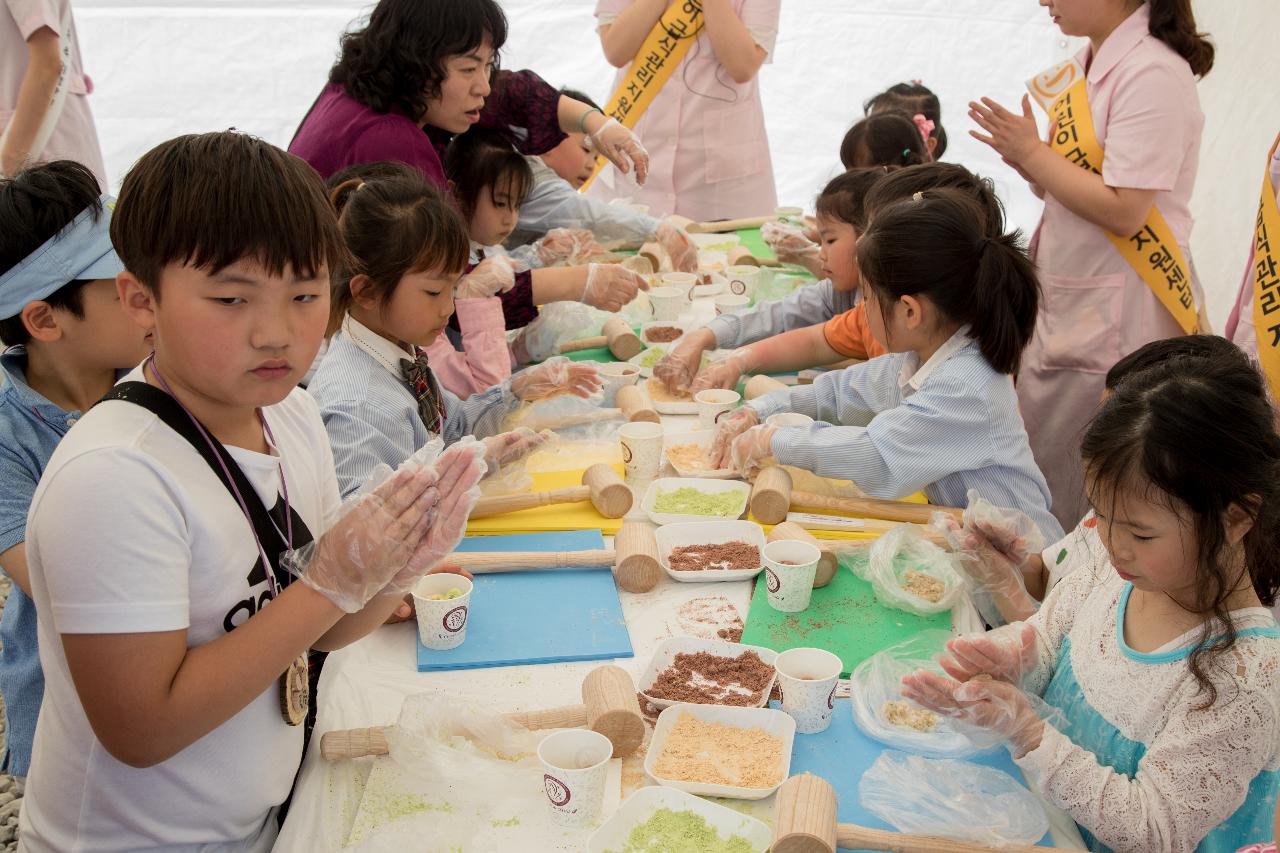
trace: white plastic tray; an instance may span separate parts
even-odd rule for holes
[[[645,762],[645,769],[649,776],[660,784],[697,795],[756,800],[766,798],[775,792],[789,775],[795,731],[795,719],[782,711],[766,708],[740,708],[725,706],[678,703],[670,706],[659,715]],[[703,721],[739,728],[761,728],[771,735],[782,738],[782,765],[778,784],[765,788],[753,788],[716,784],[669,780],[655,774],[654,769],[672,728],[682,713],[688,713]]]
[[[587,853],[603,853],[625,847],[633,828],[645,822],[659,809],[666,808],[676,812],[689,811],[700,815],[726,842],[733,834],[744,838],[757,853],[766,853],[772,841],[772,834],[768,826],[761,821],[728,808],[673,788],[658,786],[647,786],[638,790],[625,800],[611,818],[594,832],[588,841]]]
[[[765,545],[765,538],[761,528],[756,522],[741,520],[688,522],[664,525],[655,532],[656,543],[660,561],[664,569],[672,579],[684,582],[713,582],[747,580],[759,574],[763,567],[763,563],[752,569],[734,570],[721,570],[717,569],[686,571],[673,570],[669,564],[670,554],[676,547],[699,544],[717,544],[734,541],[743,541],[756,546],[762,552]]]
[[[734,659],[747,651],[754,651],[766,664],[773,664],[777,656],[777,652],[762,647],[731,642],[690,637],[673,637],[663,641],[655,651],[639,683],[640,690],[653,706],[663,709],[679,703],[651,696],[648,691],[660,674],[673,665],[676,654],[705,652],[720,657]],[[776,680],[776,673],[765,690],[757,707],[764,707],[768,702]]]
[[[664,456],[668,447],[691,444],[696,444],[705,450],[710,448],[714,435],[714,429],[706,429],[682,433],[664,434]],[[737,470],[733,468],[709,469],[691,469],[680,466],[669,456],[665,456],[678,476],[685,478],[716,479],[733,479],[739,476]]]
[[[682,338],[693,327],[691,323],[672,321],[655,321],[646,322],[641,325],[639,336],[642,342],[647,347],[651,348],[655,347],[667,349],[675,345],[680,339],[679,337],[675,341],[665,342],[649,342],[645,336],[647,329],[654,327],[674,327],[680,330]]]
[[[740,518],[746,510],[751,488],[748,484],[739,481],[686,478],[661,478],[653,481],[646,492],[641,505],[642,509],[655,524],[661,525],[694,521],[726,521]],[[654,510],[654,504],[659,494],[671,492],[684,487],[691,487],[707,493],[733,492],[739,495],[740,501],[738,512],[731,518],[722,516],[694,515],[660,512]]]
[[[626,361],[631,364],[637,366],[640,370],[641,377],[646,378],[653,376],[653,366],[646,366],[642,363],[646,355],[656,350],[662,354],[658,358],[666,354],[671,345],[666,344],[646,345],[646,348],[636,355]],[[670,323],[664,323],[661,325],[675,325],[674,321]]]

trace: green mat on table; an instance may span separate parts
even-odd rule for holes
[[[952,624],[950,612],[925,617],[886,607],[879,603],[870,584],[855,576],[846,563],[850,560],[868,559],[864,553],[844,558],[833,579],[827,586],[813,590],[810,606],[801,613],[782,613],[769,606],[762,574],[757,579],[741,642],[780,651],[798,647],[823,648],[839,656],[843,663],[842,677],[847,677],[854,667],[877,652],[929,628],[951,630]]]

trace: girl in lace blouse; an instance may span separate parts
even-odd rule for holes
[[[1235,360],[1182,358],[1140,371],[1120,384],[1089,427],[1082,444],[1088,495],[1095,510],[1108,559],[1074,572],[1055,587],[1035,616],[982,636],[953,639],[943,665],[952,679],[920,672],[904,678],[904,695],[927,707],[1008,736],[1015,759],[1036,789],[1075,818],[1091,850],[1228,852],[1270,836],[1280,778],[1280,630],[1270,612],[1280,579],[1280,444],[1259,373]],[[1046,720],[1038,716],[1024,692],[1041,695],[1051,710]]]

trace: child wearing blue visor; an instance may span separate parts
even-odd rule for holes
[[[85,411],[113,387],[119,371],[137,365],[147,353],[146,333],[121,310],[114,276],[124,269],[109,240],[111,199],[101,195],[95,176],[85,166],[69,161],[58,161],[32,168],[0,182],[0,340],[7,346],[0,358],[0,528],[0,568],[14,583],[0,619],[0,693],[4,698],[7,752],[3,769],[19,777],[27,774],[44,681],[38,657],[35,607],[31,599],[25,547],[28,508],[36,486],[56,445]]]

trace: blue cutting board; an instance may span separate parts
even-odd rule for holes
[[[894,830],[891,826],[864,809],[860,802],[858,788],[862,775],[888,747],[866,736],[853,721],[849,699],[836,700],[831,724],[826,731],[816,734],[796,734],[792,754],[791,775],[809,772],[830,782],[838,794],[838,821],[871,828]],[[1024,779],[1005,748],[998,748],[970,757],[968,761],[1004,771],[1020,782]],[[1053,847],[1051,839],[1047,834],[1038,844]],[[776,701],[770,707],[779,707]]]
[[[634,656],[611,569],[529,571],[476,575],[470,602],[465,642],[454,650],[440,651],[424,648],[414,631],[418,672],[628,657]],[[604,548],[600,530],[573,531],[464,538],[456,550],[478,552],[523,551],[578,551]]]

